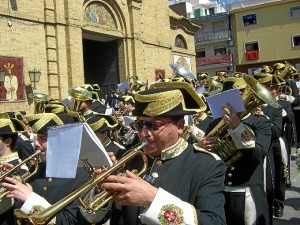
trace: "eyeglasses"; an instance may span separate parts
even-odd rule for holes
[[[141,120],[142,121],[136,121],[132,123],[131,122],[131,126],[134,130],[139,131],[141,131],[143,127],[144,127],[149,130],[151,131],[155,131],[159,130],[160,127],[167,124],[171,122],[171,121],[166,122],[150,121],[149,122]]]

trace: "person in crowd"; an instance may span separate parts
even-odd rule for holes
[[[138,133],[141,142],[146,142],[143,152],[155,160],[150,164],[146,174],[150,183],[126,170],[126,176],[120,176],[110,175],[104,182],[99,184],[98,188],[118,193],[114,199],[123,206],[117,219],[113,211],[112,218],[116,221],[111,221],[111,225],[120,224],[193,224],[213,225],[226,224],[224,212],[224,177],[225,167],[223,162],[214,154],[197,147],[191,145],[182,137],[184,126],[184,115],[193,114],[201,110],[205,110],[203,101],[187,83],[181,83],[181,88],[173,88],[171,83],[165,83],[165,87],[150,88],[135,95],[135,109],[133,115],[138,118],[132,125]]]
[[[41,151],[40,155],[42,161],[39,165],[38,170],[35,176],[33,176],[29,183],[24,184],[16,179],[8,177],[0,184],[11,192],[5,197],[17,199],[19,202],[21,211],[26,214],[31,214],[38,213],[48,207],[60,200],[80,187],[90,179],[90,175],[85,169],[81,167],[77,169],[76,178],[58,178],[46,177],[46,160],[48,137],[48,128],[51,126],[57,126],[74,122],[74,117],[71,116],[65,113],[53,114],[55,113],[42,113],[28,116],[27,119],[34,132],[38,134],[35,143],[36,148]],[[51,220],[49,224],[64,225],[70,225],[81,224],[79,217],[78,207],[79,203],[75,201],[62,210]]]
[[[17,142],[15,143],[14,150],[16,150],[21,160],[23,160],[30,156],[34,153],[34,148],[32,144],[33,135],[30,131],[30,133],[27,131],[31,129],[29,127],[23,132],[19,132],[18,135]],[[18,112],[6,112],[7,116],[7,118],[13,118],[17,119],[21,121],[24,121],[22,115]]]
[[[219,71],[221,72],[217,72],[217,76],[218,76],[220,82],[223,83],[224,80],[226,80],[224,79],[228,77],[228,73],[225,71]]]
[[[223,118],[215,119],[208,127],[205,138],[200,142],[197,145],[209,151],[215,152],[219,155],[225,155],[224,159],[227,165],[227,169],[225,179],[225,209],[227,225],[244,225],[248,224],[267,225],[271,224],[268,203],[264,187],[264,162],[268,153],[269,148],[271,141],[271,121],[265,116],[252,113],[258,105],[249,103],[250,98],[256,96],[256,94],[249,92],[250,85],[242,78],[226,78],[223,83],[223,87],[222,92],[234,88],[239,88],[245,105],[246,111],[239,115],[229,103],[224,103],[223,112]],[[220,130],[228,131],[222,134]],[[263,94],[257,90],[258,94]],[[260,104],[261,100],[256,103]],[[228,152],[231,152],[228,157]]]
[[[285,197],[285,187],[284,168],[282,151],[282,147],[280,140],[282,133],[283,116],[286,112],[281,107],[275,108],[268,105],[262,105],[260,114],[261,113],[267,116],[270,120],[272,124],[272,140],[268,156],[270,160],[271,168],[271,172],[273,183],[273,195],[270,196],[269,204],[273,203],[272,206],[274,208],[273,213],[273,217],[282,217],[283,213]],[[273,84],[277,84],[279,85],[284,84],[284,80],[276,75],[265,74],[261,74],[257,80],[268,89],[271,94],[273,88]]]
[[[22,162],[19,156],[17,151],[14,150],[17,140],[18,136],[18,132],[23,132],[27,129],[25,124],[19,120],[14,118],[8,118],[4,119],[1,115],[0,124],[0,171],[4,173],[6,168],[4,163],[8,163],[14,166]],[[4,197],[0,199],[0,225],[9,225],[14,224],[14,216],[13,212],[14,208],[14,204],[15,202],[13,198],[6,198]],[[28,168],[25,164],[20,167],[20,169],[16,171],[19,176],[24,174],[28,172]],[[4,188],[0,188],[1,192]]]
[[[116,158],[116,159],[120,159],[126,151],[125,147],[116,142],[112,140],[111,139],[111,135],[112,129],[116,127],[118,125],[118,121],[112,116],[111,115],[99,114],[100,115],[95,115],[87,120],[87,122],[103,145],[107,152],[113,152]]]

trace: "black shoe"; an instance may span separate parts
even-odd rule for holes
[[[279,218],[283,216],[283,209],[279,208],[275,208],[273,213],[274,217],[275,217]]]
[[[292,184],[291,183],[290,179],[289,177],[286,181],[286,188],[290,188]]]

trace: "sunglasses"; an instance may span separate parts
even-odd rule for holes
[[[136,121],[132,123],[131,122],[131,126],[134,130],[139,131],[141,131],[144,126],[147,130],[153,131],[155,131],[159,130],[160,127],[167,124],[171,122],[171,121],[166,122],[150,121],[149,122],[141,120],[142,121]]]

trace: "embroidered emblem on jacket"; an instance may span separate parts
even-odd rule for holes
[[[159,220],[161,225],[170,225],[170,224],[174,225],[178,225],[183,223],[183,211],[179,207],[174,205],[175,204],[167,204],[169,205],[165,205],[162,207],[158,216],[158,220]]]

